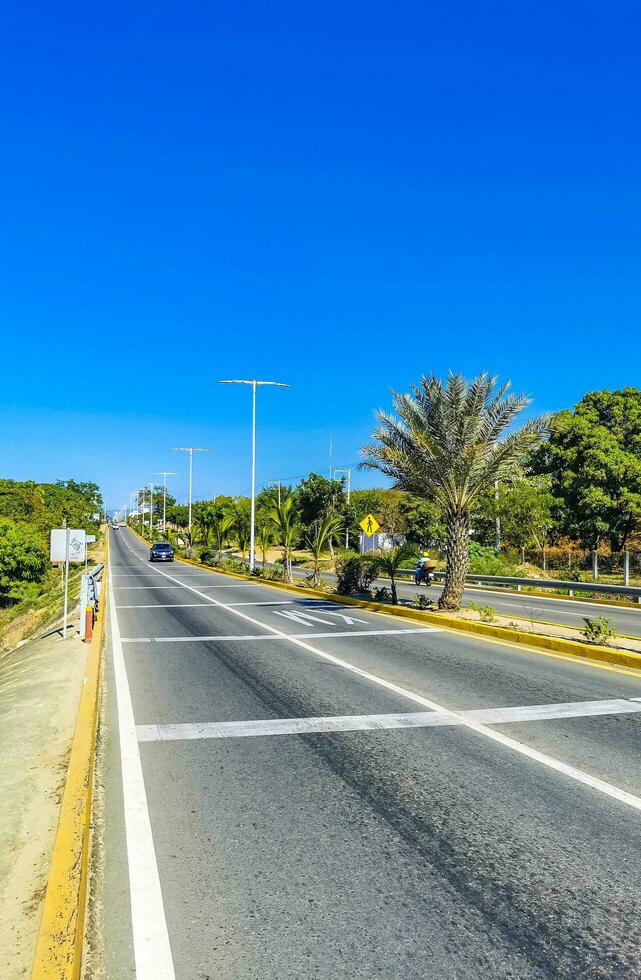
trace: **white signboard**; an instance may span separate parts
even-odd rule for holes
[[[96,541],[96,536],[94,535],[86,535],[86,544],[95,543]]]
[[[65,562],[67,555],[67,537],[68,535],[69,559],[70,562],[85,562],[86,540],[86,535],[84,529],[66,529],[52,529],[50,540],[50,562]]]

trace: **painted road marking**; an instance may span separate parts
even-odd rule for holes
[[[187,584],[181,583],[179,579],[171,579],[179,584],[172,586],[113,586],[113,588],[120,591],[123,590],[155,590],[185,588],[191,588]],[[226,585],[222,586],[218,585],[208,585],[202,586],[202,588],[213,589],[244,588],[247,586],[233,584],[235,585]],[[159,571],[158,569],[154,569],[154,571]]]
[[[121,638],[121,643],[125,644],[138,643],[172,643],[259,640],[280,640],[328,637],[351,637],[414,634],[440,632],[439,630],[430,628],[410,628],[406,629],[374,630],[315,633],[293,634],[221,635],[179,636],[155,637]]]
[[[211,605],[207,603],[180,603],[172,604],[156,603],[153,604],[116,605],[115,609],[151,609],[174,608],[201,608],[212,609]]]
[[[278,611],[274,614],[280,616],[304,626],[309,626],[314,623],[318,623],[326,625],[333,625],[331,620],[325,619],[318,616],[300,611],[293,612],[295,611],[285,610],[287,611]]]
[[[431,711],[425,712],[275,719],[214,723],[137,725],[138,740],[142,742],[267,736],[300,734],[423,728],[462,725],[462,721],[453,718],[447,713]],[[460,711],[460,716],[485,724],[496,724],[635,713],[641,713],[641,704],[635,704],[626,699],[607,700]]]
[[[285,634],[271,626],[256,620],[241,610],[227,606],[212,596],[208,596],[186,583],[183,587],[242,618],[256,626],[284,638],[303,649],[354,674],[410,700],[432,710],[446,712],[454,718],[461,717],[462,723],[471,731],[507,748],[524,757],[622,803],[641,811],[641,798],[627,792],[584,771],[566,764],[527,745],[470,719],[463,719],[460,714],[433,701],[383,678],[365,671],[306,642],[301,638]],[[178,581],[159,569],[154,567],[155,572],[172,581]],[[353,636],[362,635],[354,632]]]
[[[110,622],[117,704],[125,822],[135,966],[137,980],[175,980],[175,976],[155,853],[131,699],[121,642],[113,590],[109,587]]]

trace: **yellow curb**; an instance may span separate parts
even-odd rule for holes
[[[465,632],[540,651],[552,651],[569,656],[628,667],[641,671],[641,654],[617,650],[558,637],[548,637],[488,624],[457,619],[446,615],[426,612],[405,607],[393,606],[298,586],[290,583],[269,581],[261,578],[209,567],[189,559],[176,558],[176,561],[196,567],[202,570],[274,588],[362,608],[387,615],[440,626],[454,631]],[[132,527],[133,532],[144,544],[149,545]]]
[[[61,808],[31,974],[32,980],[79,980],[83,945],[93,775],[101,661],[107,581],[108,528],[105,543],[105,558],[101,602],[87,659]]]

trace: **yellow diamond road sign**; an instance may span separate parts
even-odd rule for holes
[[[376,519],[372,514],[369,514],[361,520],[359,525],[366,535],[370,536],[376,533],[380,528],[380,526]]]

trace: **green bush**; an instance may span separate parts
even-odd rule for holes
[[[509,577],[517,576],[517,567],[501,554],[497,554],[494,548],[483,546],[476,542],[471,542],[469,548],[469,573],[483,575],[493,575]]]
[[[8,519],[1,519],[0,524],[0,594],[10,594],[13,588],[19,590],[23,584],[39,582],[43,577],[48,566],[48,558],[43,537],[32,525],[16,523]]]
[[[612,637],[616,636],[616,631],[613,620],[609,617],[603,616],[591,618],[587,617],[583,619],[586,625],[583,634],[588,642],[603,645],[607,645]]]
[[[199,559],[202,564],[211,566],[217,564],[217,553],[213,549],[209,548],[205,548],[200,552]]]
[[[391,598],[391,592],[389,588],[385,586],[381,587],[375,588],[372,594],[372,598],[377,602],[389,602]]]
[[[496,609],[490,605],[484,605],[474,602],[469,602],[469,608],[478,613],[481,622],[488,623],[493,623],[496,619]]]
[[[364,593],[368,592],[372,583],[377,577],[378,572],[376,559],[363,555],[357,555],[351,552],[339,555],[336,560],[337,592],[343,595]]]
[[[416,594],[411,604],[415,608],[424,610],[430,608],[431,604],[431,599],[427,595],[423,594]]]

